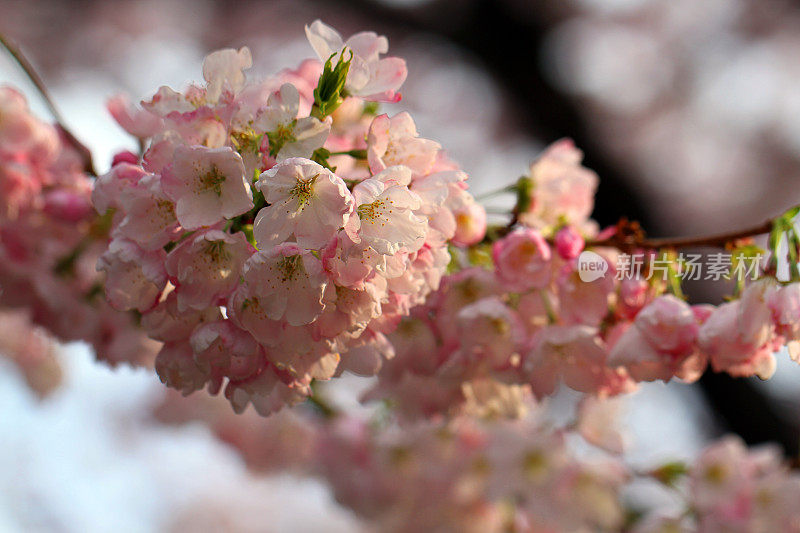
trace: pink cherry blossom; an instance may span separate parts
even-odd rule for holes
[[[144,109],[134,106],[126,95],[122,94],[118,94],[107,101],[106,106],[109,112],[119,125],[127,132],[133,136],[141,139],[145,139],[156,135],[163,127],[163,120],[158,116]]]
[[[179,245],[169,253],[165,265],[168,274],[176,287],[178,309],[182,312],[189,308],[200,310],[212,306],[220,300],[228,297],[238,285],[243,264],[254,251],[241,232],[232,235],[218,230],[208,230],[199,233]]]
[[[294,243],[285,243],[266,250],[262,250],[251,256],[244,265],[243,272],[244,283],[249,290],[249,299],[256,299],[268,318],[274,320],[284,319],[290,324],[296,326],[311,323],[322,311],[324,307],[322,300],[323,292],[328,281],[322,269],[321,261]]]
[[[527,413],[527,405],[530,401],[530,393],[525,386],[504,383],[488,378],[477,378],[462,384],[462,390],[465,399],[464,408],[464,413],[469,416],[485,418],[520,419]]]
[[[188,339],[193,331],[201,324],[218,320],[222,317],[219,307],[215,306],[199,310],[189,308],[182,311],[178,310],[178,294],[173,290],[153,308],[142,315],[141,323],[150,338],[163,342],[175,342]]]
[[[207,83],[205,97],[207,102],[216,103],[222,94],[226,91],[233,94],[239,92],[245,84],[245,75],[243,71],[253,66],[250,51],[246,46],[238,50],[232,49],[222,49],[207,55],[203,63],[203,76]]]
[[[30,313],[23,310],[3,310],[0,314],[0,352],[2,356],[14,363],[31,389],[40,398],[44,398],[59,387],[62,377],[62,371],[58,357],[58,347],[54,339],[46,334],[45,329],[35,326],[31,321]]]
[[[619,425],[620,413],[624,406],[624,399],[619,397],[615,398],[600,398],[592,396],[586,396],[579,404],[577,429],[579,433],[586,441],[607,451],[614,454],[622,454],[626,446],[626,439]]]
[[[15,89],[8,87],[0,87],[0,113],[3,117],[0,127],[0,154],[12,158],[24,154],[36,166],[45,166],[54,161],[60,148],[60,144],[57,132],[53,126],[43,123],[31,114],[24,96]]]
[[[158,116],[165,117],[175,112],[180,113],[192,112],[196,107],[181,94],[166,86],[161,86],[156,93],[150,100],[141,102],[142,107],[146,110]]]
[[[653,346],[660,351],[680,355],[686,354],[692,350],[699,328],[692,310],[688,304],[672,295],[665,295],[657,298],[646,307],[640,311],[635,320],[635,324]]]
[[[377,271],[386,272],[386,258],[365,244],[354,242],[345,231],[340,231],[322,252],[322,260],[325,269],[337,284],[347,287],[361,287],[367,279]]]
[[[269,206],[259,211],[254,224],[254,234],[260,246],[270,246],[283,242],[292,234],[299,246],[311,249],[319,249],[326,245],[346,223],[354,206],[354,200],[344,181],[329,170],[312,161],[301,158],[290,158],[263,173],[255,186],[263,193]]]
[[[493,272],[479,267],[472,267],[446,277],[443,281],[439,291],[429,297],[429,306],[435,310],[434,318],[443,343],[448,347],[456,345],[460,342],[456,318],[461,309],[484,298],[501,295],[501,287]]]
[[[350,217],[346,229],[350,237],[356,242],[362,242],[381,254],[393,255],[400,251],[412,252],[418,250],[423,244],[427,228],[427,221],[413,212],[421,208],[421,199],[407,187],[411,179],[411,171],[406,167],[389,167],[375,176],[359,183],[353,191],[356,206],[354,216]]]
[[[701,327],[698,336],[698,347],[708,355],[712,366],[717,371],[725,371],[738,376],[755,374],[765,379],[769,378],[775,371],[775,360],[773,353],[777,348],[773,334],[774,326],[767,302],[771,293],[771,285],[765,282],[757,282],[746,288],[740,300],[722,304],[712,313]]]
[[[210,377],[209,373],[203,370],[195,363],[193,350],[188,342],[178,342],[174,343],[165,343],[159,352],[155,362],[155,369],[162,382],[169,387],[178,390],[185,396],[204,388]]]
[[[776,288],[768,297],[768,305],[772,313],[774,323],[778,333],[784,337],[787,341],[800,341],[800,284],[793,283]]]
[[[454,245],[465,247],[471,246],[480,242],[484,239],[487,227],[486,209],[475,201],[471,195],[463,195],[463,200],[459,201],[456,205],[452,207],[456,225],[455,232],[451,241]]]
[[[494,259],[497,276],[509,289],[520,292],[535,288],[543,288],[549,283],[551,275],[551,253],[549,247],[539,232],[533,229],[527,228],[515,230],[507,236],[495,242],[492,248],[492,255]]]
[[[517,314],[497,297],[489,297],[478,301],[463,308],[457,316],[458,329],[461,348],[457,357],[462,360],[475,361],[474,367],[486,366],[500,368],[513,364],[513,358],[520,359],[520,352],[524,347],[525,336],[521,321]]]
[[[533,191],[530,209],[518,217],[523,224],[540,229],[551,228],[557,225],[562,221],[580,228],[586,223],[594,205],[594,195],[598,182],[597,174],[580,165],[583,156],[582,152],[576,148],[571,140],[563,139],[549,146],[539,159],[531,165],[530,177],[533,182]]]
[[[650,381],[656,379],[667,381],[674,375],[690,382],[699,378],[706,366],[706,355],[697,349],[696,344],[700,323],[694,310],[681,300],[671,295],[658,297],[640,312],[635,319],[633,327],[628,328],[615,343],[609,355],[609,365],[623,365],[635,380],[640,381]]]
[[[258,295],[259,286],[252,287],[242,284],[234,292],[229,299],[226,306],[227,315],[237,326],[248,331],[262,345],[269,346],[278,344],[286,328],[286,324],[280,320],[270,318],[267,314],[266,304],[262,306],[262,298]]]
[[[235,412],[241,414],[251,403],[256,412],[262,416],[267,416],[280,410],[286,405],[292,405],[300,402],[307,398],[311,392],[308,386],[293,381],[285,382],[273,366],[268,365],[257,375],[245,380],[230,381],[225,389],[225,397],[229,399]]]
[[[453,170],[433,173],[413,180],[409,187],[411,191],[418,195],[421,201],[421,207],[417,213],[428,219],[429,229],[426,239],[426,243],[435,247],[443,246],[447,241],[453,241],[457,229],[456,210],[469,209],[468,205],[475,202],[471,195],[463,188],[463,183],[468,177],[463,171]],[[480,231],[480,228],[470,228],[473,233]],[[482,208],[478,207],[476,216],[480,216]]]
[[[349,348],[342,358],[339,368],[340,372],[346,370],[356,375],[363,376],[374,376],[378,374],[385,360],[390,359],[394,357],[394,348],[383,334],[370,331],[360,336],[357,344]]]
[[[469,193],[466,174],[432,140],[420,139],[410,114],[378,115],[364,99],[395,100],[406,69],[401,59],[385,58],[387,39],[367,32],[345,40],[317,21],[306,30],[320,58],[352,61],[339,107],[323,120],[311,117],[323,67],[316,59],[261,81],[244,76],[253,61],[247,48],[210,53],[203,65],[204,82],[178,91],[163,87],[139,108],[117,96],[108,109],[146,148],[144,154],[118,153],[110,171],[94,180],[64,132],[33,117],[19,92],[0,87],[0,330],[20,328],[19,342],[0,343],[35,387],[34,371],[45,371],[44,384],[53,384],[52,347],[38,335],[45,330],[60,341],[85,340],[103,361],[154,367],[163,383],[187,395],[204,388],[241,414],[251,403],[262,417],[310,399],[291,415],[303,430],[281,435],[286,426],[235,418],[204,395],[196,405],[183,402],[179,419],[205,421],[250,464],[275,467],[286,448],[299,448],[287,462],[328,482],[338,502],[352,510],[367,529],[379,531],[651,531],[671,527],[689,531],[800,531],[800,478],[773,447],[749,449],[731,437],[710,444],[695,461],[631,468],[626,465],[615,397],[632,392],[640,381],[700,378],[707,366],[730,375],[769,377],[775,369],[775,353],[788,343],[790,357],[800,360],[800,283],[775,281],[771,268],[721,306],[689,305],[656,280],[618,279],[610,273],[592,281],[581,279],[577,259],[588,242],[609,241],[591,249],[612,265],[632,251],[654,259],[631,225],[619,224],[599,234],[590,216],[598,176],[581,165],[582,154],[568,141],[555,142],[531,168],[529,181],[518,181],[517,192],[530,189],[530,204],[507,229],[486,230],[486,212]],[[627,513],[633,478],[670,485],[676,509],[642,509],[644,520]],[[353,398],[325,382],[346,374],[372,377],[363,402],[382,402],[350,417],[344,410]],[[546,398],[562,383],[569,388],[567,421],[549,411]],[[18,308],[23,321],[6,322],[9,308]],[[250,196],[253,178],[262,195]],[[599,456],[586,443],[610,453]]]
[[[639,311],[652,299],[654,291],[648,282],[644,279],[632,277],[627,277],[620,282],[618,292],[618,298],[616,310],[617,314],[623,318],[630,319],[634,318]]]
[[[43,208],[44,212],[55,219],[68,223],[76,224],[80,222],[88,219],[93,210],[90,200],[83,191],[61,188],[46,192],[43,196],[44,203]]]
[[[323,342],[309,342],[307,339],[311,328],[307,326],[300,327],[286,326],[278,346],[265,348],[268,360],[293,380],[306,385],[313,380],[325,381],[330,379],[336,375],[341,359],[340,353],[332,352],[327,344]]]
[[[165,171],[162,179],[165,193],[176,203],[176,217],[183,227],[190,230],[212,225],[224,219],[234,217],[247,211],[253,207],[252,194],[244,174],[244,168],[241,156],[229,148],[210,149],[199,146],[189,147],[178,146],[175,150],[174,162]]]
[[[311,157],[314,151],[323,146],[330,131],[330,124],[311,117],[298,118],[300,99],[297,88],[289,83],[284,83],[278,91],[271,94],[266,107],[259,110],[251,125],[258,131],[268,132],[270,139],[270,152],[277,157],[278,162],[288,158],[302,157],[307,158]]]
[[[705,449],[693,467],[690,479],[692,496],[695,504],[702,513],[733,526],[737,523],[746,523],[749,517],[748,505],[749,493],[754,487],[751,480],[755,473],[756,464],[748,455],[747,450],[739,438],[728,437]]]
[[[438,352],[437,337],[434,327],[425,317],[410,317],[403,320],[388,337],[394,348],[396,357],[380,375],[388,377],[393,374],[398,375],[407,371],[414,373],[426,375],[432,375],[438,366],[442,362]]]
[[[156,175],[140,176],[135,169],[122,167],[119,172],[111,171],[108,184],[109,192],[104,188],[104,194],[114,194],[115,190],[120,192],[117,200],[111,201],[101,196],[95,196],[95,202],[100,201],[98,208],[112,206],[118,203],[124,216],[116,229],[119,234],[136,242],[145,249],[152,250],[160,249],[180,233],[180,228],[175,213],[175,205],[164,193],[161,187],[161,182]],[[130,185],[138,178],[134,186]]]
[[[378,173],[391,166],[398,165],[403,165],[411,169],[415,176],[424,176],[431,171],[441,146],[434,141],[418,137],[416,126],[410,115],[406,112],[401,112],[391,118],[386,114],[375,117],[370,127],[367,138],[369,166],[373,173]]]
[[[229,137],[224,120],[219,111],[208,106],[203,106],[194,110],[183,113],[171,113],[165,117],[165,127],[167,131],[165,137],[175,135],[181,140],[176,144],[195,145],[215,149],[224,147],[228,141]],[[149,158],[150,154],[146,153],[144,157]]]
[[[381,315],[383,302],[386,298],[386,280],[380,276],[375,276],[369,281],[364,283],[358,288],[354,288],[335,285],[326,298],[326,311],[318,320],[317,324],[320,335],[327,338],[335,338],[341,334],[355,338],[359,337],[371,321]]]
[[[10,220],[17,219],[20,213],[25,211],[31,205],[31,201],[41,192],[42,184],[38,181],[30,178],[30,170],[26,165],[18,164],[5,164],[0,169],[0,192],[4,200],[3,204],[0,208],[0,218]]]
[[[196,362],[201,369],[213,378],[219,380],[223,375],[232,380],[246,380],[258,374],[266,364],[263,351],[252,336],[247,332],[238,328],[229,320],[213,321],[201,325],[192,332],[190,342]]]
[[[612,302],[614,297],[615,283],[613,276],[608,273],[592,281],[583,281],[576,269],[576,262],[574,261],[561,269],[557,276],[556,282],[559,307],[559,319],[566,324],[581,324],[593,326],[599,326],[609,312],[609,306]]]
[[[132,242],[121,239],[113,239],[104,255],[98,260],[97,269],[106,272],[105,288],[107,297],[113,306],[120,310],[135,309],[139,311],[146,311],[154,306],[166,283],[166,274],[164,270],[164,251],[147,252]]]
[[[534,394],[538,397],[552,393],[560,380],[571,388],[584,392],[597,391],[608,377],[605,365],[606,351],[596,329],[586,326],[551,326],[540,331],[534,340],[534,345],[523,363],[532,385]]]

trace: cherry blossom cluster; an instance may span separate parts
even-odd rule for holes
[[[104,220],[97,217],[91,205],[92,178],[84,172],[82,159],[58,128],[42,121],[31,114],[25,98],[15,89],[3,86],[0,90],[0,246],[0,308],[21,308],[27,319],[40,326],[62,341],[82,340],[92,345],[99,359],[115,364],[121,362],[141,363],[152,359],[153,353],[145,336],[141,334],[134,317],[110,309],[102,296],[102,279],[95,270],[95,262],[108,243]],[[40,357],[48,358],[44,349]]]
[[[622,463],[624,438],[615,426],[617,397],[650,380],[695,382],[707,370],[768,379],[776,369],[775,353],[786,347],[790,358],[800,361],[800,238],[793,226],[799,207],[775,219],[769,233],[769,260],[752,283],[738,283],[733,297],[719,306],[687,304],[679,286],[683,266],[673,247],[651,245],[625,224],[601,231],[591,218],[598,175],[582,166],[582,153],[567,139],[551,145],[512,188],[518,198],[509,224],[487,228],[486,212],[467,191],[466,176],[435,141],[421,137],[409,113],[379,114],[378,104],[398,102],[407,71],[403,59],[388,56],[387,38],[366,31],[345,39],[318,20],[305,29],[316,58],[260,82],[245,77],[252,60],[248,48],[220,50],[205,57],[202,83],[179,92],[164,86],[138,106],[119,95],[108,102],[109,111],[126,131],[140,140],[143,153],[120,152],[109,171],[93,182],[68,134],[31,116],[24,98],[14,89],[0,88],[0,350],[17,363],[34,389],[43,393],[53,388],[60,374],[47,331],[61,340],[87,340],[106,362],[154,363],[162,382],[185,395],[206,388],[215,396],[220,390],[239,415],[252,403],[255,412],[232,418],[225,400],[202,395],[192,405],[169,399],[157,413],[162,422],[201,418],[255,470],[288,470],[325,478],[338,500],[377,530],[538,531],[800,531],[800,477],[790,472],[774,448],[749,450],[733,436],[710,445],[693,464],[669,463],[642,474]],[[343,415],[314,384],[345,373],[377,377],[362,399],[384,401],[366,417]],[[642,475],[677,490],[685,507],[680,515],[655,510],[634,521],[622,490]],[[583,394],[573,423],[560,427],[545,420],[546,399],[562,384]],[[664,278],[609,274],[631,255],[664,269]],[[605,266],[587,277],[579,259],[585,251]],[[728,249],[761,257],[753,242],[725,242]],[[789,281],[779,281],[777,259],[784,252],[789,260]],[[256,419],[307,399],[309,407]],[[573,441],[599,449],[600,456],[581,453]]]
[[[332,487],[338,501],[374,523],[382,531],[594,531],[618,531],[624,522],[624,508],[619,492],[629,479],[629,473],[615,458],[578,459],[568,447],[563,431],[547,427],[535,420],[478,424],[471,419],[460,419],[445,427],[424,423],[400,429],[379,431],[357,420],[343,419],[330,426],[320,438],[320,461],[323,474]]]
[[[748,449],[739,437],[728,436],[708,446],[688,468],[679,464],[665,465],[653,473],[681,491],[685,498],[685,512],[681,515],[654,510],[644,517],[634,530],[638,533],[666,531],[706,531],[759,532],[778,531],[793,532],[800,531],[800,510],[796,504],[800,499],[800,476],[788,468],[779,449],[769,446]]]
[[[603,403],[581,407],[574,429],[557,427],[545,419],[545,409],[540,405],[524,420],[478,420],[472,417],[459,417],[442,423],[423,421],[399,426],[389,421],[345,413],[324,419],[310,410],[286,410],[259,421],[256,414],[233,415],[211,396],[182,397],[170,395],[158,409],[158,420],[170,422],[204,419],[222,440],[234,446],[253,471],[273,473],[281,471],[320,478],[331,487],[338,503],[355,512],[371,530],[390,531],[529,531],[617,531],[624,521],[627,505],[620,491],[634,478],[616,454],[621,451],[616,424],[606,424],[602,411],[609,407]],[[578,439],[611,451],[588,458],[577,452],[570,441]]]
[[[155,366],[164,383],[187,394],[207,386],[214,393],[226,383],[225,394],[239,412],[251,402],[262,415],[306,398],[312,380],[326,380],[346,370],[363,375],[374,375],[394,352],[385,335],[438,285],[450,261],[448,245],[471,245],[484,238],[486,213],[466,190],[466,175],[445,156],[438,143],[420,137],[410,114],[376,115],[377,102],[396,102],[407,71],[403,59],[382,56],[388,50],[387,38],[365,31],[344,41],[335,30],[317,21],[305,29],[318,58],[263,81],[247,80],[244,71],[253,63],[248,48],[219,50],[204,58],[202,83],[179,93],[165,86],[138,107],[117,96],[108,105],[118,122],[147,147],[141,157],[122,153],[111,170],[99,178],[92,194],[96,210],[113,217],[112,240],[97,265],[106,275],[105,292],[114,308],[137,311],[150,338],[164,343]]]
[[[755,375],[767,380],[775,371],[775,353],[788,344],[790,356],[797,361],[800,330],[800,283],[781,283],[766,275],[743,288],[739,298],[716,307],[709,305],[690,305],[677,295],[664,293],[671,287],[667,278],[636,276],[616,277],[611,273],[622,251],[611,245],[614,228],[599,234],[590,218],[597,175],[580,165],[582,154],[568,141],[560,141],[548,149],[532,166],[518,218],[521,223],[491,243],[490,254],[462,254],[462,269],[444,278],[440,288],[410,314],[389,337],[396,355],[378,376],[379,382],[364,398],[391,400],[398,412],[412,418],[462,413],[522,416],[525,397],[531,393],[538,399],[553,394],[558,384],[601,397],[633,391],[638,382],[678,378],[688,383],[697,380],[707,367],[739,377]],[[580,273],[579,255],[586,249],[609,265],[607,274],[589,279]],[[654,250],[642,250],[643,257],[658,258]],[[676,274],[680,273],[680,264],[668,262]]]
[[[799,531],[800,515],[795,502],[800,495],[800,474],[790,470],[777,447],[747,448],[738,437],[728,436],[710,443],[693,461],[656,463],[647,468],[633,468],[622,460],[630,442],[618,421],[624,398],[602,400],[588,395],[575,408],[574,421],[565,425],[550,421],[547,403],[541,403],[519,420],[454,417],[446,421],[419,421],[397,424],[378,413],[367,419],[349,413],[322,417],[310,410],[286,410],[258,423],[256,413],[235,416],[211,396],[183,398],[171,395],[158,409],[158,419],[169,422],[204,420],[223,440],[236,448],[253,471],[272,473],[287,471],[298,475],[318,477],[330,485],[338,502],[356,513],[366,527],[382,531],[436,530],[479,531],[631,531],[642,533],[673,531]],[[631,497],[634,484],[661,487],[675,505],[657,499]]]

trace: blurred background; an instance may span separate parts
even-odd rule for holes
[[[73,131],[93,150],[99,170],[107,170],[114,152],[136,146],[105,113],[105,98],[122,91],[139,100],[164,84],[178,89],[199,78],[202,57],[216,48],[250,46],[254,60],[251,76],[266,76],[313,55],[302,28],[318,17],[346,35],[369,28],[390,38],[390,54],[405,57],[410,71],[401,102],[386,111],[410,110],[423,137],[437,139],[470,175],[474,192],[491,190],[514,181],[549,142],[572,136],[601,180],[594,217],[605,227],[623,217],[639,220],[652,236],[700,234],[754,225],[800,201],[800,5],[786,0],[433,0],[85,1],[0,0],[0,32],[16,40],[40,71]],[[93,364],[85,346],[55,349],[63,369],[63,382],[42,400],[30,392],[17,368],[0,359],[0,530],[142,531],[178,528],[175,517],[217,504],[222,509],[255,509],[272,517],[274,530],[283,530],[302,512],[309,528],[348,531],[358,526],[355,517],[334,503],[325,485],[285,474],[253,475],[238,456],[201,423],[169,423],[154,415],[165,394],[155,375],[145,370],[111,370]],[[691,456],[709,439],[730,431],[740,434],[748,443],[778,442],[790,456],[796,456],[800,439],[800,370],[783,355],[776,375],[769,383],[707,375],[697,385],[649,384],[627,402],[625,419],[632,433],[632,463]],[[7,54],[0,54],[0,81],[21,87],[40,116],[47,117],[44,106]],[[718,303],[726,287],[688,286],[690,299]]]

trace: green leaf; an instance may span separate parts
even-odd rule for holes
[[[800,205],[791,208],[784,213],[781,218],[786,219],[784,220],[792,221],[800,212]]]

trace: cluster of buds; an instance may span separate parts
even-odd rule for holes
[[[142,157],[121,153],[109,173],[99,178],[92,197],[98,211],[113,218],[111,242],[97,265],[106,275],[105,291],[113,307],[137,311],[150,338],[164,343],[155,366],[164,383],[187,394],[207,386],[213,394],[226,383],[225,393],[238,412],[251,403],[264,415],[308,396],[312,380],[326,380],[346,370],[362,375],[374,375],[394,352],[385,335],[436,288],[450,261],[449,244],[470,245],[484,238],[485,213],[466,190],[466,174],[444,156],[439,143],[419,137],[413,119],[406,113],[375,116],[376,102],[396,102],[407,71],[403,59],[382,57],[388,46],[385,38],[365,31],[343,41],[334,30],[317,21],[305,29],[319,60],[305,60],[300,67],[263,81],[248,80],[243,71],[252,65],[248,48],[220,50],[207,56],[203,65],[204,86],[190,86],[182,94],[164,86],[140,108],[117,96],[109,108],[120,124],[147,147]]]
[[[97,217],[91,205],[92,178],[84,172],[84,161],[60,129],[37,118],[31,113],[24,97],[14,89],[3,87],[0,91],[0,247],[0,308],[22,308],[28,318],[62,341],[82,340],[92,345],[99,359],[115,364],[120,362],[143,363],[152,359],[153,351],[145,336],[141,334],[134,317],[110,309],[102,296],[102,279],[95,270],[95,262],[108,243],[106,221]]]

